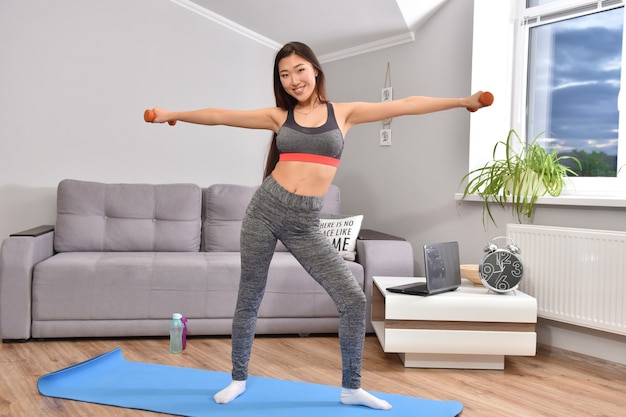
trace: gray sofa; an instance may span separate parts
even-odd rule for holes
[[[57,220],[54,227],[41,227],[13,235],[4,240],[0,253],[0,336],[3,341],[43,338],[163,336],[168,334],[168,321],[173,312],[180,312],[189,319],[189,335],[230,335],[240,271],[239,240],[242,216],[256,187],[235,185],[213,185],[203,189],[193,184],[108,184],[64,179],[57,189]],[[329,296],[305,271],[279,242],[270,268],[266,294],[259,312],[257,334],[296,334],[333,333],[337,332],[338,314]],[[346,261],[370,300],[373,275],[413,276],[413,249],[407,241],[383,238],[358,238],[356,246],[356,261]],[[340,191],[333,185],[325,198],[323,213],[340,214]]]

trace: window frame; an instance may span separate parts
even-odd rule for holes
[[[549,23],[590,13],[579,9],[583,7],[595,7],[594,12],[622,7],[626,7],[624,0],[559,0],[526,9],[526,0],[474,0],[474,30],[472,64],[472,91],[483,89],[493,91],[495,98],[494,105],[490,108],[472,114],[470,124],[470,137],[469,170],[479,168],[492,158],[493,147],[498,140],[503,140],[510,129],[515,129],[522,138],[526,138],[526,101],[529,29],[537,25],[526,23],[542,16],[553,15],[543,22]],[[563,199],[558,204],[577,204],[577,196],[583,205],[588,205],[590,198],[598,197],[598,205],[615,206],[614,198],[620,207],[626,200],[626,167],[620,169],[626,162],[626,94],[622,87],[618,98],[620,142],[618,146],[618,177],[571,177],[561,196],[541,199],[554,203],[554,199]],[[626,86],[626,25],[625,21],[623,44],[621,86]],[[578,10],[564,17],[554,15],[564,10]]]

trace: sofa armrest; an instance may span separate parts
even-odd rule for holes
[[[50,226],[44,226],[15,234],[4,240],[0,249],[0,340],[26,340],[30,338],[31,332],[31,323],[32,277],[34,266],[38,263],[54,254],[53,245],[54,228]]]
[[[364,272],[364,291],[368,302],[366,319],[368,332],[372,332],[373,328],[371,324],[371,303],[373,280],[373,276],[401,276],[412,277],[414,274],[414,258],[412,245],[408,241],[389,235],[385,236],[389,236],[383,240],[375,239],[365,239],[359,238],[357,241],[357,262],[363,266]]]
[[[11,234],[10,237],[20,237],[18,236],[27,237],[37,237],[50,232],[54,231],[55,226],[51,225],[44,225],[18,232]]]

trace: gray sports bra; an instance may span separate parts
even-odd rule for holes
[[[287,119],[277,134],[276,143],[279,153],[279,161],[299,161],[320,163],[334,166],[338,166],[344,146],[344,141],[342,133],[337,124],[332,104],[327,102],[327,110],[328,114],[326,122],[322,126],[316,127],[304,127],[297,124],[295,120],[293,108],[288,110]]]

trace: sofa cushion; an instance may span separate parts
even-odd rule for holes
[[[57,198],[57,219],[55,228],[54,247],[57,252],[80,251],[161,251],[173,252],[199,251],[201,238],[201,189],[195,184],[165,184],[161,185],[141,184],[105,184],[94,182],[71,180],[62,180],[58,187]]]
[[[205,189],[203,195],[203,209],[204,213],[202,238],[204,251],[235,252],[240,252],[240,234],[242,221],[247,207],[257,187],[251,186],[224,184],[215,184]]]
[[[232,318],[235,308],[240,272],[240,256],[234,252],[190,252],[186,253],[154,252],[66,252],[51,257],[35,265],[32,293],[34,321],[80,321],[168,319],[173,312],[179,312],[189,318]],[[277,253],[271,263],[265,296],[259,312],[259,318],[337,317],[338,313],[332,300],[325,291],[304,269],[290,253]],[[363,288],[364,271],[360,263],[346,262],[358,283]],[[164,332],[168,322],[164,322]]]
[[[204,198],[203,247],[205,251],[240,252],[240,236],[242,221],[247,207],[254,193],[258,187],[227,184],[214,184],[204,190]],[[338,214],[340,209],[340,192],[338,186],[332,185],[324,199],[323,214]],[[287,251],[280,241],[277,247],[277,251]]]
[[[363,215],[348,216],[336,215],[324,215],[320,221],[320,228],[324,234],[329,240],[333,246],[337,249],[344,259],[354,261],[356,257],[356,243],[361,227]]]

